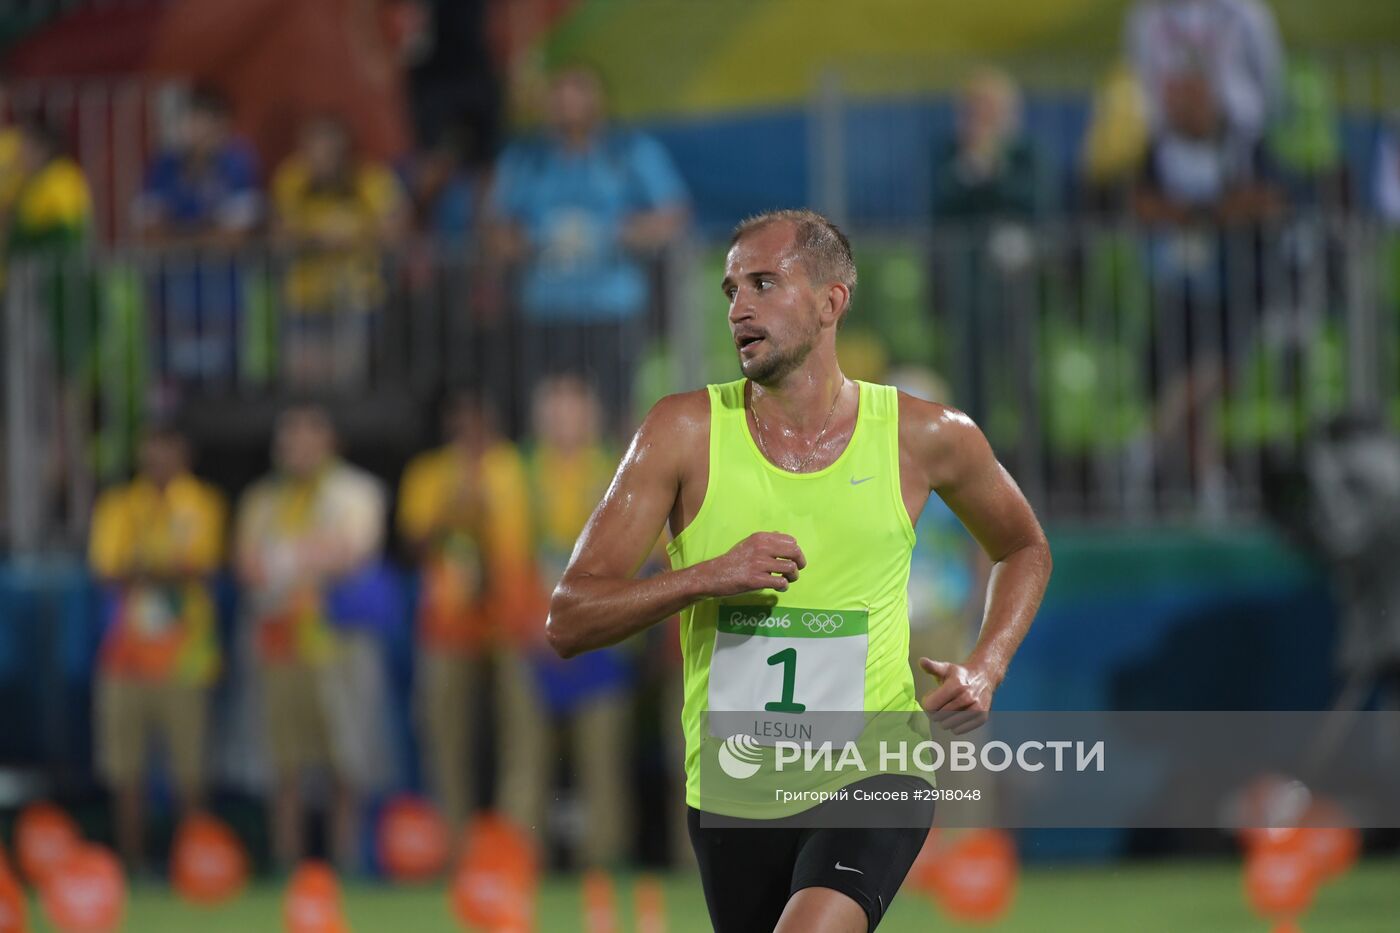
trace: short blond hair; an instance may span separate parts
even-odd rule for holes
[[[793,224],[795,231],[795,245],[810,279],[815,283],[839,282],[845,286],[853,299],[857,281],[857,272],[848,238],[830,219],[815,211],[804,209],[785,209],[765,212],[746,218],[734,228],[730,242],[731,247],[746,235],[775,223],[785,222]]]

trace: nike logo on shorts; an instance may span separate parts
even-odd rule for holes
[[[835,869],[854,872],[862,874],[864,872],[856,868],[844,866],[838,860],[835,865]]]
[[[870,480],[874,478],[874,475],[859,479],[854,478],[856,477],[851,477],[850,482],[851,485],[859,485]]]

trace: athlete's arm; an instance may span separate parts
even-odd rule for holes
[[[709,404],[704,391],[667,397],[656,404],[638,430],[608,490],[581,535],[570,562],[552,596],[545,637],[558,654],[565,658],[619,642],[705,598],[732,595],[767,588],[785,590],[806,562],[792,537],[775,533],[752,534],[722,556],[691,567],[642,579],[635,578],[680,499],[682,488],[697,464],[708,463]]]
[[[920,659],[921,667],[942,681],[923,701],[924,707],[955,732],[966,732],[984,723],[994,694],[1037,611],[1051,573],[1052,560],[1044,532],[1019,487],[996,459],[983,434],[967,416],[953,409],[901,395],[901,471],[939,495],[964,524],[992,562],[982,626],[974,649],[960,665],[946,660]]]

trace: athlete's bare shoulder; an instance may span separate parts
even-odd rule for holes
[[[899,395],[899,437],[902,468],[922,471],[929,489],[940,489],[956,482],[969,471],[987,463],[990,456],[990,448],[982,432],[968,415],[953,407],[924,400],[901,391]]]
[[[652,406],[636,433],[624,459],[624,464],[646,465],[651,469],[675,469],[679,472],[688,464],[695,461],[698,453],[707,450],[710,418],[708,392],[702,389],[664,396]]]
[[[710,408],[707,390],[702,389],[668,395],[656,402],[646,416],[637,434],[638,440],[644,439],[648,442],[682,446],[707,438],[709,429]]]
[[[673,425],[682,431],[692,430],[698,427],[708,428],[710,409],[707,389],[699,389],[666,395],[655,403],[644,420],[648,423],[654,422],[664,425]]]

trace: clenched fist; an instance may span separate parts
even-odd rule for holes
[[[759,532],[746,537],[723,555],[706,562],[708,589],[713,597],[731,596],[764,589],[787,590],[790,584],[798,579],[799,573],[806,565],[806,559],[793,536],[774,532]]]

